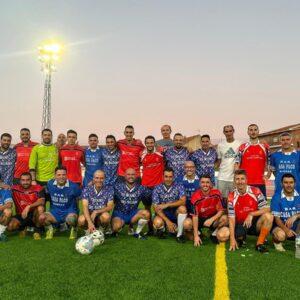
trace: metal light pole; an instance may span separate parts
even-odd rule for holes
[[[51,81],[52,73],[56,71],[56,62],[59,60],[62,48],[61,44],[53,43],[49,43],[43,45],[38,48],[39,54],[39,59],[42,65],[41,71],[45,74],[44,94],[43,103],[42,126],[42,130],[46,128],[51,128]]]

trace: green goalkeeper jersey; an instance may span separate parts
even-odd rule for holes
[[[33,147],[30,157],[29,164],[29,170],[35,170],[36,174],[36,181],[46,182],[54,178],[55,173],[55,169],[58,165],[58,151],[57,147],[53,144],[48,145],[40,144]]]

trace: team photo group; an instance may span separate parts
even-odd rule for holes
[[[91,133],[88,137],[88,147],[83,147],[78,144],[77,132],[73,129],[58,135],[56,142],[50,129],[42,129],[40,143],[32,142],[29,128],[21,128],[20,133],[20,142],[12,146],[12,136],[8,133],[1,133],[0,164],[0,242],[8,241],[7,235],[17,232],[22,238],[31,230],[35,240],[55,238],[55,232],[70,230],[69,239],[75,239],[80,235],[89,235],[98,230],[107,237],[118,237],[118,233],[127,225],[128,234],[137,239],[144,240],[151,235],[160,239],[173,238],[180,244],[190,240],[195,247],[201,246],[205,227],[212,243],[229,242],[228,250],[234,251],[246,244],[247,235],[257,235],[256,250],[266,254],[270,245],[274,246],[277,251],[285,252],[284,241],[293,239],[300,234],[300,197],[298,193],[300,185],[300,152],[293,147],[292,136],[287,131],[279,136],[281,149],[271,153],[268,144],[259,139],[259,127],[255,124],[250,124],[246,130],[249,137],[248,141],[242,143],[235,139],[233,125],[223,126],[224,141],[213,146],[209,134],[200,135],[200,149],[194,151],[185,145],[185,136],[180,133],[173,134],[170,125],[163,125],[161,129],[162,139],[156,140],[154,136],[149,135],[142,141],[134,137],[134,127],[129,125],[124,128],[124,138],[119,140],[113,135],[106,135],[105,145],[99,145],[98,134]],[[267,194],[266,183],[274,177],[274,192]],[[272,243],[267,246],[267,238],[272,236]]]

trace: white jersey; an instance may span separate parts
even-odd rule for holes
[[[218,180],[229,181],[233,181],[234,173],[234,166],[236,155],[238,154],[238,150],[241,143],[238,141],[234,140],[233,142],[229,143],[226,141],[222,142],[218,144],[217,149],[218,159],[221,159],[221,163],[219,169],[219,171]]]

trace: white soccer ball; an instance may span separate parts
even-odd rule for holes
[[[76,241],[75,248],[80,254],[85,255],[91,254],[94,248],[94,245],[93,238],[89,236],[83,236]]]
[[[97,246],[103,244],[105,239],[104,233],[100,230],[95,230],[94,232],[89,235],[93,240],[94,246]]]

